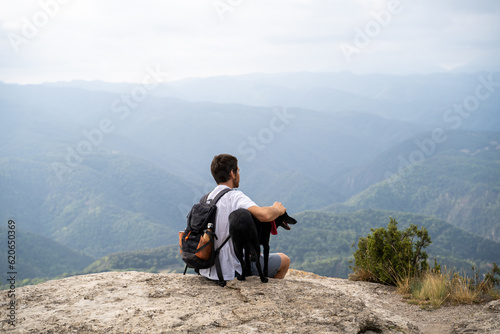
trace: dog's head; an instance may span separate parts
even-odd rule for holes
[[[291,217],[285,212],[285,213],[277,218],[276,217],[275,223],[277,228],[278,227],[280,226],[287,230],[289,230],[292,228],[288,225],[291,224],[293,224],[292,225],[297,223],[296,219],[295,219]]]

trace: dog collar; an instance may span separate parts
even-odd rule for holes
[[[271,226],[271,233],[272,235],[276,235],[278,234],[276,224],[274,220],[270,222]]]

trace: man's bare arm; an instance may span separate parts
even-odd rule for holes
[[[278,217],[286,212],[286,208],[280,202],[276,202],[271,206],[261,207],[257,206],[253,206],[249,208],[248,209],[252,215],[260,221],[263,222],[267,222],[275,220]]]

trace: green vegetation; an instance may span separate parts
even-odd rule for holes
[[[500,244],[492,241],[486,240],[457,228],[441,220],[432,217],[405,213],[374,210],[361,210],[356,212],[338,214],[325,212],[309,211],[293,215],[298,221],[289,232],[278,228],[278,235],[271,238],[271,252],[283,252],[290,256],[292,268],[309,271],[324,276],[346,278],[352,271],[349,267],[354,259],[352,245],[375,229],[387,226],[387,220],[391,217],[398,221],[400,228],[407,229],[413,224],[425,228],[433,242],[426,249],[430,259],[436,258],[443,266],[472,275],[471,266],[486,273],[493,262],[500,263]],[[179,251],[177,243],[150,249],[113,253],[92,262],[89,258],[79,266],[72,267],[63,261],[65,255],[73,254],[65,247],[60,245],[62,252],[55,252],[56,247],[45,238],[31,240],[30,247],[24,247],[23,263],[30,263],[30,271],[25,269],[23,279],[52,278],[84,273],[131,270],[151,272],[182,272],[185,266],[179,256]],[[49,273],[37,271],[55,265],[62,265],[57,269]],[[46,254],[42,257],[50,260],[45,261],[41,258],[35,258],[39,254]],[[69,256],[68,262],[75,264],[78,262]],[[37,254],[31,252],[30,249],[36,250]],[[25,245],[24,241],[20,246]]]
[[[129,252],[115,253],[104,257],[94,262],[83,271],[85,273],[91,273],[109,271],[123,271],[134,270],[151,272],[168,271],[174,272],[175,271],[180,272],[183,268],[179,253],[179,245],[170,245],[152,249]]]
[[[454,141],[450,140],[442,150],[431,157],[426,158],[422,163],[406,166],[401,174],[396,174],[391,178],[375,184],[367,189],[357,194],[348,200],[345,205],[352,208],[370,208],[384,210],[391,210],[429,215],[444,219],[456,226],[470,232],[500,242],[500,228],[497,217],[500,217],[500,150],[496,141],[487,142],[488,137],[484,138],[478,135],[468,134],[469,142],[463,142],[454,136]],[[338,207],[331,207],[332,210],[338,210]],[[393,168],[386,170],[397,170]]]
[[[359,211],[339,214],[323,212],[303,212],[294,217],[299,221],[289,232],[278,228],[278,235],[271,238],[272,250],[286,253],[291,257],[293,269],[314,270],[315,273],[326,276],[347,278],[350,271],[348,262],[354,260],[351,246],[374,229],[387,226],[387,221],[391,216],[398,221],[401,229],[409,228],[412,224],[426,228],[433,243],[428,246],[426,251],[430,258],[435,258],[444,266],[469,272],[472,266],[479,268],[484,272],[492,262],[500,262],[500,244],[468,233],[441,220],[428,216],[399,212],[375,210],[361,210]]]
[[[92,263],[94,259],[88,256],[60,244],[48,238],[33,233],[16,230],[15,249],[15,266],[13,271],[17,272],[17,286],[39,283],[51,279],[69,276],[81,271],[86,267]],[[0,259],[7,261],[7,241],[5,228],[0,228]],[[5,284],[7,277],[7,270],[0,272],[0,282]],[[0,289],[5,287],[0,285]]]
[[[372,233],[365,238],[360,238],[358,242],[358,249],[354,252],[355,265],[353,269],[356,276],[364,276],[364,280],[387,284],[396,285],[397,281],[403,277],[410,277],[419,276],[427,270],[427,253],[422,250],[432,242],[426,229],[421,227],[420,231],[417,226],[412,224],[406,230],[402,232],[397,229],[397,221],[390,217],[390,222],[387,228],[372,229]]]
[[[446,273],[441,273],[441,266],[435,261],[434,269],[429,270],[427,262],[427,255],[422,249],[429,245],[431,241],[425,228],[418,229],[416,225],[412,225],[404,231],[398,231],[397,226],[397,221],[391,218],[387,228],[372,229],[372,233],[365,238],[361,237],[358,242],[358,248],[354,254],[355,262],[351,279],[382,283],[397,286],[400,293],[405,294],[412,303],[416,303],[426,307],[438,307],[445,302],[454,303],[471,303],[491,299],[500,299],[500,294],[496,287],[500,282],[496,275],[500,275],[500,268],[494,263],[482,281],[477,271],[472,279],[465,275],[461,276],[456,272],[450,271]]]
[[[298,222],[289,232],[278,228],[278,235],[271,238],[271,252],[283,252],[290,256],[292,262],[291,266],[296,269],[310,271],[323,276],[347,278],[351,271],[349,262],[354,260],[351,245],[370,232],[372,228],[386,227],[388,217],[395,217],[403,228],[409,228],[412,224],[424,227],[428,232],[428,237],[435,241],[425,249],[430,258],[436,258],[445,266],[469,272],[472,265],[485,271],[492,262],[500,262],[500,244],[472,235],[441,220],[426,216],[402,213],[372,210],[362,210],[357,212],[340,214],[310,211],[294,215]],[[163,270],[181,272],[184,266],[178,255],[178,246],[174,244],[169,246],[157,248],[151,250],[117,253],[103,258],[87,268],[85,272],[92,272],[108,270],[122,270],[129,269],[149,271],[154,267],[158,272]]]
[[[92,257],[97,258],[111,253],[157,247],[170,243],[174,243],[177,239],[176,233],[185,223],[185,213],[179,209],[179,203],[189,203],[193,200],[192,187],[161,168],[141,159],[123,154],[106,154],[102,153],[90,156],[77,168],[67,175],[64,180],[60,181],[49,163],[29,161],[15,158],[0,158],[0,183],[2,187],[0,194],[0,202],[2,213],[15,217],[21,230],[43,235],[63,245]]]

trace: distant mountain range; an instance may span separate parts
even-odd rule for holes
[[[312,73],[303,72],[279,74],[254,74],[235,76],[225,76],[196,79],[187,79],[159,85],[150,91],[151,96],[172,97],[192,102],[211,102],[223,104],[238,104],[265,107],[295,107],[326,112],[355,111],[367,112],[387,118],[413,122],[433,127],[454,125],[453,121],[443,119],[443,114],[456,104],[469,103],[472,109],[474,105],[470,98],[480,94],[478,109],[485,114],[479,117],[468,117],[460,128],[470,130],[483,130],[498,131],[500,118],[496,111],[500,101],[500,72],[442,73],[401,76],[379,74],[363,75],[356,75],[349,72],[333,73]],[[51,86],[81,88],[93,91],[104,91],[120,94],[126,92],[132,92],[137,85],[133,84],[115,84],[100,82],[73,81],[69,82],[46,84]]]
[[[270,205],[276,200],[282,201],[289,211],[307,221],[318,214],[351,214],[361,209],[376,209],[427,215],[423,222],[440,219],[494,246],[500,242],[500,168],[500,104],[499,73],[479,73],[470,74],[440,74],[402,77],[383,75],[356,76],[350,73],[295,73],[275,75],[262,74],[187,80],[162,84],[151,90],[141,89],[141,84],[119,84],[79,81],[38,85],[16,85],[0,83],[0,118],[3,129],[0,134],[0,222],[15,217],[20,231],[29,235],[35,244],[55,248],[45,239],[58,244],[62,253],[75,257],[76,266],[62,266],[60,270],[40,271],[35,260],[35,246],[22,246],[33,267],[23,273],[25,278],[50,276],[82,270],[93,261],[113,253],[141,251],[176,244],[178,230],[185,228],[185,217],[191,205],[215,186],[208,169],[213,155],[225,152],[237,155],[241,170],[241,189],[260,205]],[[302,269],[315,268],[311,263],[322,260],[321,268],[335,267],[338,261],[322,257],[322,250],[312,248],[288,249]],[[449,253],[460,265],[474,261],[485,263],[492,260],[482,253],[470,257]],[[348,229],[331,241],[345,246],[353,242],[354,233]],[[387,219],[367,220],[363,232]],[[298,237],[302,227],[282,235]],[[349,249],[338,259],[344,268]]]

